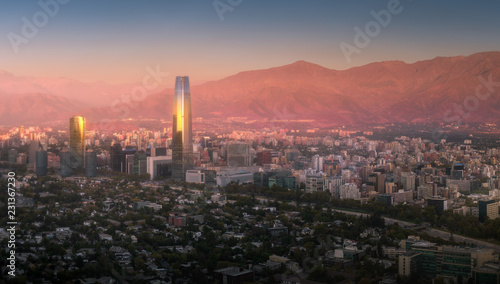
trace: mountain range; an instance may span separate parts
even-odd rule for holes
[[[397,122],[449,122],[457,115],[466,115],[461,119],[468,122],[483,122],[500,123],[500,52],[484,52],[468,56],[440,57],[409,64],[401,61],[391,61],[377,62],[344,70],[333,70],[308,62],[300,61],[287,65],[261,70],[245,71],[216,81],[212,81],[191,87],[192,111],[194,117],[211,118],[246,117],[247,120],[268,121],[295,120],[313,120],[319,125],[326,126]],[[172,115],[173,87],[145,97],[120,101],[118,94],[131,89],[131,85],[115,86],[104,83],[87,84],[76,81],[64,81],[55,88],[46,83],[43,88],[25,88],[26,92],[12,92],[15,86],[22,86],[22,80],[6,72],[0,72],[0,97],[5,103],[0,106],[0,124],[19,123],[31,123],[68,118],[76,113],[84,115],[90,121],[95,123],[104,119],[149,118],[170,120]],[[76,97],[88,99],[84,101],[77,101],[63,94],[71,91],[71,85],[79,92],[91,92],[88,97],[82,94]],[[93,102],[104,94],[114,93],[106,100],[107,106],[100,100],[100,104]],[[490,89],[491,96],[484,95]],[[30,82],[36,81],[31,77]],[[478,97],[476,89],[480,91]]]

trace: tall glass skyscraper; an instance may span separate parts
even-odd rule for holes
[[[42,151],[36,151],[35,174],[36,173],[37,176],[45,176],[47,175],[48,161],[48,156],[47,151],[40,150]]]
[[[83,169],[85,164],[84,161],[85,155],[85,142],[86,120],[81,116],[75,116],[70,118],[69,137],[69,151],[71,162],[71,168],[77,169],[75,168]]]
[[[174,99],[172,142],[172,177],[178,180],[185,181],[185,176],[186,170],[191,169],[193,165],[192,127],[191,102],[191,98],[189,82],[189,78],[186,76],[177,76],[176,79]]]

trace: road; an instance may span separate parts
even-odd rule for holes
[[[465,242],[470,245],[470,244],[474,244],[478,247],[488,249],[493,249],[496,253],[500,253],[500,245],[496,245],[488,242],[458,235],[453,235],[453,240],[459,242]],[[427,227],[423,231],[434,237],[438,237],[445,240],[450,240],[450,233],[437,229]],[[387,224],[391,224],[398,223],[399,226],[404,227],[411,227],[416,225],[410,222],[395,219],[386,217],[383,217],[386,223]],[[370,216],[371,214],[344,210],[335,208],[332,208],[334,211],[352,215],[359,217],[363,216],[365,218]],[[268,200],[276,201],[276,199],[272,198],[264,198]]]
[[[487,242],[459,235],[454,234],[453,236],[453,240],[459,242],[466,242],[468,245],[473,244],[477,246],[478,247],[488,249],[493,249],[496,253],[500,253],[500,246]],[[423,231],[425,232],[432,236],[433,236],[448,240],[450,239],[450,233],[440,230],[432,228],[428,228]]]
[[[481,248],[489,249],[493,249],[496,253],[500,253],[500,246],[488,242],[458,235],[454,234],[452,239],[457,242],[466,242],[468,245],[473,244]],[[442,238],[440,239],[449,240],[450,238],[450,233],[437,229],[427,227],[423,231],[432,236]],[[387,224],[391,224],[398,223],[399,226],[404,227],[410,227],[416,225],[413,223],[386,217],[383,217],[386,223]],[[335,211],[360,217],[360,216],[367,217],[371,214],[335,209],[334,209]]]

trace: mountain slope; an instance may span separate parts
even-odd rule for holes
[[[476,88],[481,88],[481,94],[488,90],[481,86],[483,81],[500,82],[500,52],[484,52],[468,56],[440,57],[408,64],[401,61],[377,62],[341,71],[329,69],[318,65],[302,61],[283,66],[260,70],[246,71],[218,80],[191,87],[193,116],[198,117],[212,118],[245,117],[249,120],[268,120],[272,121],[305,119],[314,120],[321,125],[336,125],[395,122],[449,122],[451,117],[458,115],[454,111],[456,105],[467,111],[467,117],[463,121],[500,123],[500,86],[493,85],[493,93],[486,100],[478,99],[475,95]],[[173,88],[148,96],[142,100],[103,107],[85,108],[68,102],[69,106],[61,111],[76,109],[91,121],[107,119],[141,118],[172,119]],[[41,106],[28,114],[22,119],[38,121],[37,115],[42,115],[42,111],[56,117],[60,116],[52,99],[47,102],[51,106]],[[17,112],[15,103],[12,109],[4,107],[0,110],[0,118],[9,118],[8,113]],[[25,101],[25,104],[44,104],[41,100]]]
[[[59,120],[67,120],[82,108],[81,104],[76,101],[52,95],[37,93],[28,93],[30,94],[16,95],[2,95],[0,98],[2,102],[0,105],[0,124],[21,124],[45,122]]]

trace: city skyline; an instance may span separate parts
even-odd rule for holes
[[[0,283],[227,283],[500,283],[500,36],[500,1],[407,0],[361,1],[321,0],[147,0],[59,0],[1,1],[0,49],[0,188],[2,250]]]

